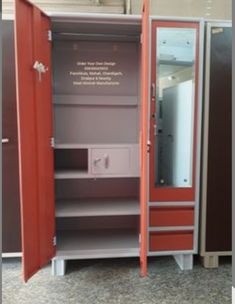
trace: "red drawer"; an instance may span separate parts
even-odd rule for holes
[[[178,231],[172,232],[166,231],[168,232],[151,232],[150,237],[150,251],[161,251],[188,250],[192,250],[193,248],[193,231]]]
[[[194,224],[194,208],[192,207],[151,207],[150,210],[150,226],[154,227],[155,226],[159,227],[164,226],[193,226]]]

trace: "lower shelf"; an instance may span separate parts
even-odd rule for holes
[[[140,214],[138,198],[122,198],[118,199],[114,198],[105,198],[101,199],[91,199],[69,200],[58,200],[56,203],[56,218],[67,217],[75,217],[96,216],[105,216],[128,215],[138,215]]]
[[[81,259],[104,258],[133,257],[139,256],[139,239],[137,230],[117,229],[114,230],[108,229],[105,230],[88,230],[84,231],[80,230],[57,231],[57,250],[56,254],[55,259]]]

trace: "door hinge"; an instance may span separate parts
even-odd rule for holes
[[[155,101],[156,95],[156,86],[153,82],[151,85],[151,93],[152,101]]]
[[[54,137],[51,137],[50,142],[52,148],[56,147],[55,146],[55,141]]]
[[[151,146],[151,142],[152,141],[148,140],[147,145],[147,151],[149,154]]]
[[[56,236],[54,236],[53,239],[53,246],[56,246]]]
[[[139,234],[139,243],[141,243],[141,234]]]
[[[48,41],[52,41],[52,31],[50,30],[48,30]]]
[[[140,43],[143,44],[143,34],[141,32],[140,39]]]

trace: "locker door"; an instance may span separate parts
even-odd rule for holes
[[[24,0],[16,0],[15,19],[15,39],[16,61],[17,103],[18,134],[19,144],[20,191],[21,207],[22,242],[23,262],[23,275],[25,282],[44,265],[48,263],[55,254],[55,247],[53,243],[55,233],[54,200],[53,163],[53,149],[51,146],[51,139],[53,135],[52,124],[52,107],[51,76],[51,43],[48,38],[48,30],[50,30],[50,21],[47,16],[32,4]],[[37,71],[41,69],[41,74]]]
[[[148,109],[148,100],[149,84],[148,80],[149,70],[149,10],[149,0],[145,0],[143,8],[142,25],[142,37],[141,72],[142,75],[141,80],[141,133],[140,137],[141,149],[141,166],[140,189],[140,195],[141,215],[140,219],[141,223],[140,244],[140,253],[141,275],[146,277],[147,273],[147,145],[147,141]]]

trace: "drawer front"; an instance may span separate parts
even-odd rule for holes
[[[150,210],[150,226],[153,227],[174,226],[193,226],[194,224],[194,208],[192,207],[151,207]]]
[[[167,251],[186,250],[192,250],[193,248],[193,231],[178,231],[172,232],[166,231],[168,232],[151,232],[150,235],[150,251]]]
[[[121,174],[128,175],[128,172],[129,174],[131,170],[130,153],[130,149],[128,148],[95,148],[97,149],[92,149],[91,155],[92,169],[92,174],[112,174],[117,175]]]

